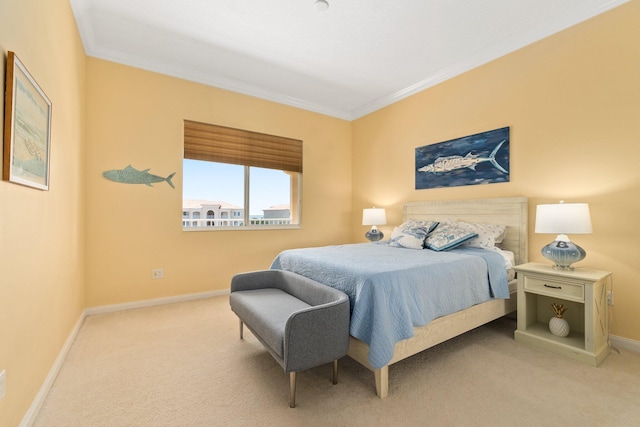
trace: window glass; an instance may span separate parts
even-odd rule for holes
[[[183,159],[183,218],[191,218],[191,221],[182,221],[183,229],[211,229],[231,227],[264,227],[297,225],[299,216],[298,192],[301,173],[271,169],[189,159]]]
[[[278,225],[290,223],[291,211],[290,207],[291,193],[291,182],[290,174],[279,170],[254,167],[249,167],[250,181],[249,187],[250,215],[251,220],[264,220],[258,223],[265,225]]]

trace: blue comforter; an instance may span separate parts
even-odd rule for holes
[[[369,362],[373,368],[382,368],[392,359],[395,343],[413,336],[413,328],[425,325],[436,318],[459,311],[494,298],[509,298],[506,272],[502,255],[492,251],[467,247],[441,252],[390,247],[386,242],[377,242],[288,250],[280,253],[272,263],[271,269],[280,269],[292,271],[343,291],[349,296],[351,307],[350,334],[369,345]]]

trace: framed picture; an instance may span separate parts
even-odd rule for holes
[[[14,52],[9,51],[7,60],[4,135],[3,170],[3,180],[43,190],[49,190],[50,133],[51,127],[51,102],[18,58]]]
[[[434,144],[416,148],[415,153],[415,189],[423,189],[510,182],[510,170],[509,159],[510,145],[509,127],[502,128]]]

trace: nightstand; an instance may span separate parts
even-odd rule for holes
[[[608,356],[607,283],[611,274],[610,272],[577,267],[574,271],[555,270],[551,265],[535,263],[526,263],[515,267],[518,279],[517,328],[514,334],[514,339],[596,367]],[[555,336],[549,330],[549,320],[554,316],[550,305],[555,302],[569,308],[564,315],[570,326],[570,334],[566,337]]]

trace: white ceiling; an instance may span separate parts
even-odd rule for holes
[[[86,53],[91,56],[246,94],[348,120],[355,119],[538,40],[618,6],[628,0],[330,0],[330,8],[324,12],[314,9],[314,0],[70,0]]]

